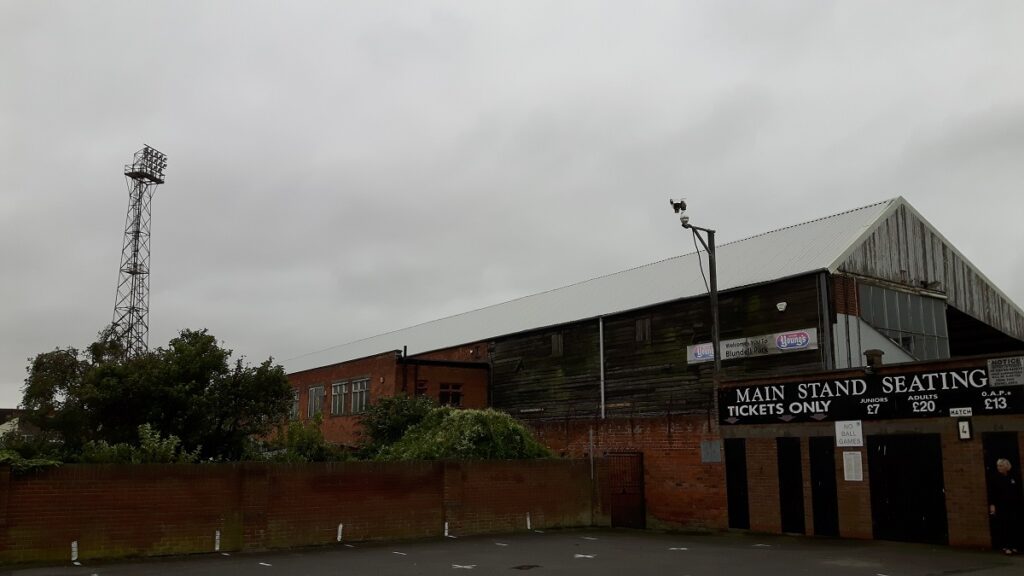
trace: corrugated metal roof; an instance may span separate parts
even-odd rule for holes
[[[410,355],[489,339],[500,336],[618,313],[706,293],[705,281],[700,272],[698,256],[703,257],[707,273],[706,255],[694,252],[575,284],[345,344],[284,361],[286,372],[292,373],[370,356],[407,347]],[[717,246],[719,291],[726,290],[821,270],[834,270],[844,257],[887,211],[904,200],[897,198]]]

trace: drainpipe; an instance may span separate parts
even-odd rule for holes
[[[599,355],[600,377],[600,418],[605,420],[605,370],[604,347],[603,317],[599,317]]]

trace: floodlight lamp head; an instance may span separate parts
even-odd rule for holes
[[[680,221],[682,225],[685,229],[690,227],[689,220],[689,216],[684,214],[680,216]]]

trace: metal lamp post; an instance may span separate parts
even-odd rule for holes
[[[712,342],[714,359],[713,372],[714,383],[717,387],[721,369],[720,339],[716,260],[715,245],[715,230],[690,225],[689,216],[685,214],[687,206],[685,200],[669,200],[676,214],[680,214],[680,222],[684,228],[690,229],[703,246],[709,255],[710,281],[709,289],[712,320]],[[707,237],[706,242],[699,232],[704,232]]]

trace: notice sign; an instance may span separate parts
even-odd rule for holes
[[[856,420],[854,421],[839,421],[835,422],[835,438],[837,447],[862,447],[864,443],[862,425],[862,421]]]
[[[847,451],[843,453],[844,477],[844,481],[854,481],[858,482],[863,481],[862,457],[860,452],[852,451]]]
[[[988,374],[991,387],[1024,386],[1024,357],[1008,358],[992,359],[988,360]]]

